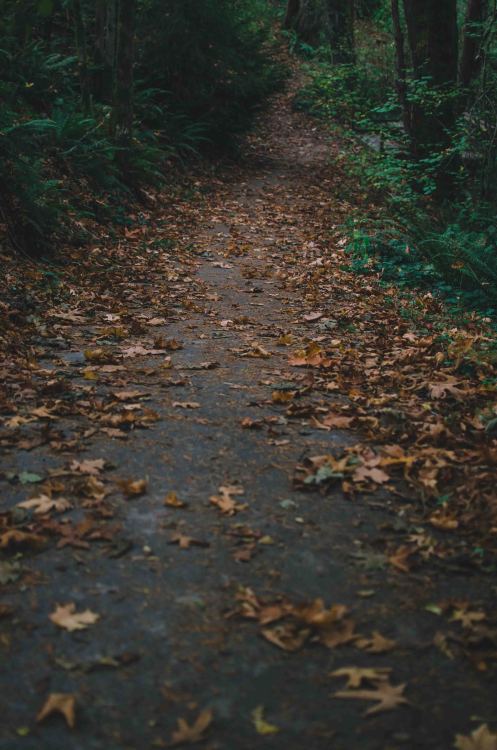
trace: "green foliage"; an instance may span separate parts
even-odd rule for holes
[[[382,208],[380,221],[364,215],[360,230],[354,225],[348,227],[355,269],[364,271],[373,268],[385,278],[403,285],[425,286],[438,290],[448,298],[484,309],[497,307],[497,224],[495,217],[497,198],[497,142],[495,135],[497,88],[497,43],[488,46],[484,73],[464,95],[459,89],[434,87],[429,77],[407,79],[406,100],[429,118],[441,119],[448,107],[460,112],[446,145],[439,147],[434,143],[430,151],[417,160],[410,158],[408,137],[404,130],[393,74],[394,66],[392,43],[383,35],[387,25],[383,5],[375,10],[375,23],[359,24],[357,36],[357,65],[331,66],[323,50],[308,66],[308,82],[296,99],[296,106],[342,128],[342,136],[348,145],[346,159],[347,171],[368,193],[369,201]]]
[[[95,4],[81,0],[82,17],[74,17],[75,5],[69,2],[55,3],[49,0],[0,0],[3,28],[0,56],[0,207],[16,245],[29,253],[41,255],[56,244],[56,236],[69,227],[67,219],[72,211],[108,218],[106,207],[122,204],[140,184],[159,184],[171,159],[186,160],[208,149],[234,148],[237,136],[248,125],[254,109],[281,78],[281,72],[268,59],[266,48],[272,41],[273,6],[265,0],[138,0],[135,37],[134,89],[133,93],[134,129],[126,145],[117,139],[112,117],[112,90],[101,91],[95,82],[102,69],[97,57]]]
[[[413,231],[413,224],[407,224],[403,229],[397,220],[389,223],[384,220],[359,222],[351,221],[348,226],[349,243],[347,249],[352,259],[352,268],[360,274],[379,273],[384,283],[388,285],[393,283],[404,289],[415,287],[443,297],[447,304],[460,313],[463,308],[476,309],[488,317],[497,318],[497,231],[494,227],[490,232],[488,219],[482,216],[479,221],[472,216],[472,229],[467,227],[468,215],[462,211],[457,222],[435,230],[426,220]]]
[[[270,38],[270,6],[264,0],[184,0],[180,3],[169,2],[165,4],[159,0],[148,0],[145,5],[148,11],[141,16],[139,38],[147,41],[139,50],[139,76],[145,88],[157,92],[167,92],[166,97],[160,99],[165,126],[164,137],[174,145],[172,138],[177,137],[182,147],[186,144],[189,149],[208,143],[217,146],[225,145],[247,126],[252,109],[274,86],[280,75],[274,65],[269,63],[263,50]],[[167,119],[172,114],[170,127]],[[152,116],[156,121],[157,111]],[[183,132],[179,127],[183,123]]]

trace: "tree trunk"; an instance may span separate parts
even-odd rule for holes
[[[290,29],[294,28],[297,20],[300,8],[300,0],[288,0],[288,2],[284,22],[284,29]]]
[[[354,4],[353,0],[327,0],[328,30],[328,36],[331,49],[332,60],[334,64],[355,63],[354,26]]]
[[[453,86],[457,83],[458,53],[457,0],[404,0],[404,5],[412,66],[416,80],[425,79],[428,83],[428,93],[436,92],[440,104],[434,106],[418,100],[411,103],[408,118],[413,155],[420,158],[447,147],[450,139],[450,128],[454,125],[455,113],[454,104],[449,95]]]
[[[80,0],[73,0],[73,18],[74,24],[75,42],[78,59],[79,76],[80,82],[82,107],[85,112],[89,111],[91,102],[89,73],[87,49],[86,37],[86,33]]]
[[[94,52],[95,72],[93,79],[93,92],[96,100],[108,102],[112,99],[113,76],[116,65],[117,11],[117,0],[96,0],[95,17],[95,48]]]
[[[127,149],[131,141],[133,125],[133,76],[136,0],[119,0],[117,44],[117,60],[114,87],[113,116],[114,136],[119,146],[123,149],[120,156],[123,172],[127,173]]]
[[[407,70],[405,52],[405,43],[400,14],[399,0],[391,0],[391,9],[394,35],[396,54],[396,88],[400,105],[402,110],[404,127],[407,133],[410,131],[410,127],[409,108],[407,98]]]
[[[326,12],[324,0],[289,0],[285,20],[285,27],[293,29],[301,41],[312,46],[318,46],[321,40],[321,35],[325,28]]]
[[[463,40],[463,45],[459,70],[459,80],[460,84],[463,88],[467,88],[478,75],[482,67],[484,60],[484,50],[482,46],[484,31],[484,23],[488,15],[488,0],[468,0]]]

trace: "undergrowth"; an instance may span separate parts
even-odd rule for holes
[[[365,193],[365,202],[374,209],[360,209],[360,215],[344,227],[355,271],[378,271],[385,280],[406,287],[412,286],[426,288],[443,295],[450,305],[475,308],[492,317],[497,316],[497,244],[496,199],[497,155],[493,138],[494,103],[488,97],[475,95],[471,109],[462,115],[453,134],[449,152],[431,154],[417,161],[408,158],[408,144],[392,78],[394,49],[392,38],[383,18],[373,24],[369,21],[358,25],[357,48],[358,58],[355,65],[330,65],[327,47],[316,49],[306,56],[307,83],[295,98],[295,106],[339,129],[344,146],[341,157],[351,178]],[[449,165],[450,187],[445,201],[435,200],[437,178],[442,160]],[[407,95],[417,102],[427,102],[426,81],[412,81]],[[489,64],[489,75],[496,78],[485,84],[497,92],[497,71]]]
[[[102,71],[96,56],[97,46],[95,10],[91,3],[81,2],[81,22],[85,35],[84,43],[74,29],[76,4],[43,2],[25,4],[6,0],[3,7],[3,30],[0,48],[0,213],[13,245],[26,254],[41,257],[51,255],[63,240],[80,238],[80,220],[90,218],[98,221],[120,220],[123,205],[144,197],[143,189],[167,179],[175,162],[181,165],[202,155],[236,150],[238,136],[249,126],[253,112],[280,81],[284,72],[271,60],[273,6],[264,0],[185,0],[181,1],[138,0],[136,13],[132,135],[125,147],[118,139],[113,124],[113,82],[96,86]]]

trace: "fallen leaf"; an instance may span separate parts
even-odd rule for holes
[[[474,625],[486,619],[486,614],[481,611],[469,611],[463,608],[455,610],[451,618],[452,621],[460,622],[463,628],[469,629],[474,627]]]
[[[97,614],[88,609],[81,612],[76,612],[76,606],[73,602],[65,605],[57,605],[55,611],[48,616],[50,620],[59,627],[67,630],[71,632],[88,628],[89,626],[94,624],[100,619],[100,615]]]
[[[389,481],[390,479],[389,475],[381,469],[375,467],[359,466],[353,474],[353,481],[360,482],[370,480],[377,484],[383,484]]]
[[[18,507],[34,511],[35,514],[40,515],[46,514],[53,510],[60,512],[66,511],[72,507],[71,503],[65,498],[52,499],[49,495],[43,495],[18,503]]]
[[[210,546],[208,542],[196,539],[180,533],[179,533],[172,536],[170,540],[170,544],[177,544],[182,549],[189,549],[191,546],[208,547]]]
[[[261,345],[254,342],[250,349],[240,354],[240,356],[245,357],[261,358],[268,359],[272,354],[268,351]]]
[[[436,528],[443,531],[451,531],[457,529],[459,526],[459,521],[452,516],[448,515],[447,513],[441,510],[433,513],[428,519],[431,525]]]
[[[252,718],[254,726],[258,734],[265,736],[266,735],[272,735],[277,733],[280,731],[278,727],[267,722],[264,718],[264,708],[261,704],[252,711]]]
[[[433,383],[428,386],[429,388],[430,394],[433,399],[444,399],[450,394],[457,399],[463,399],[466,395],[464,391],[457,387],[457,380],[452,382],[438,383]]]
[[[172,339],[165,342],[164,347],[168,350],[172,351],[179,350],[183,349],[183,344],[174,339]]]
[[[92,350],[88,349],[84,350],[84,356],[87,361],[92,362],[104,362],[109,359],[110,353],[102,348],[98,348]]]
[[[181,402],[175,401],[172,403],[172,407],[176,408],[191,409],[195,409],[200,408],[200,403],[196,402]]]
[[[381,635],[378,631],[374,631],[370,638],[362,638],[356,641],[356,646],[359,648],[369,653],[379,654],[380,653],[385,653],[393,650],[396,646],[396,642]]]
[[[198,364],[186,365],[188,364],[182,364],[178,365],[178,369],[183,370],[208,370],[215,369],[220,367],[220,363],[215,361],[205,361],[207,362],[202,362]]]
[[[297,391],[289,391],[276,390],[272,392],[272,402],[278,404],[286,404],[290,402],[295,398]]]
[[[324,313],[319,311],[315,311],[304,315],[303,318],[306,322],[313,322],[318,320],[322,318],[324,314]]]
[[[134,497],[139,496],[145,493],[147,489],[148,483],[147,479],[134,480],[128,479],[130,480],[117,480],[117,485],[121,488],[123,492],[126,497]]]
[[[405,545],[401,545],[393,554],[388,557],[390,565],[401,572],[408,573],[410,570],[408,563],[409,558],[413,553],[413,549]]]
[[[251,417],[245,417],[240,421],[240,425],[244,428],[251,429],[262,429],[264,425],[263,420],[252,419]]]
[[[320,421],[324,426],[335,429],[348,429],[351,425],[355,418],[341,415],[333,414],[328,414]]]
[[[482,724],[479,728],[473,731],[470,736],[460,735],[456,735],[454,747],[458,750],[497,750],[497,733],[491,732],[487,724]]]
[[[146,325],[151,326],[158,326],[163,325],[166,323],[166,319],[161,317],[156,317],[146,321]]]
[[[45,542],[45,540],[42,536],[16,529],[10,529],[0,535],[0,549],[6,549],[26,546],[34,548],[39,548],[43,546]]]
[[[38,723],[43,721],[48,717],[54,713],[59,713],[64,717],[69,728],[74,728],[75,724],[75,710],[76,702],[74,694],[64,693],[51,693],[35,719]]]
[[[407,704],[408,700],[403,695],[406,684],[395,686],[386,681],[381,681],[374,689],[368,690],[346,690],[333,693],[334,697],[340,698],[364,700],[377,701],[377,704],[366,711],[364,715],[372,715],[392,710],[403,704]]]
[[[99,474],[103,469],[105,465],[105,459],[94,459],[92,460],[84,460],[80,462],[75,460],[71,462],[70,469],[72,471],[95,476]]]
[[[243,488],[235,485],[219,486],[219,495],[210,496],[210,503],[219,508],[223,514],[231,516],[240,511],[246,509],[247,505],[245,504],[238,504],[233,500],[232,495],[240,495],[244,494]]]
[[[18,477],[21,484],[36,483],[43,481],[43,477],[36,473],[31,472],[27,471],[22,471],[24,472],[19,473]]]
[[[167,493],[167,494],[164,500],[164,505],[171,507],[178,508],[182,508],[186,507],[187,503],[179,499],[175,491],[171,491]]]
[[[204,709],[199,715],[193,724],[190,726],[185,719],[181,718],[177,720],[178,728],[172,733],[171,746],[183,744],[192,744],[200,742],[205,739],[205,733],[211,724],[213,719],[213,715],[212,710]]]
[[[299,627],[294,623],[293,622],[283,623],[272,628],[262,628],[261,635],[272,644],[283,650],[290,652],[294,652],[300,649],[311,635],[311,629]]]
[[[122,356],[125,358],[133,358],[139,356],[156,356],[168,353],[167,352],[166,349],[147,349],[141,345],[136,345],[121,349]]]
[[[392,670],[389,668],[371,668],[349,667],[345,667],[330,673],[330,676],[335,677],[347,677],[347,688],[359,688],[365,680],[365,682],[375,683],[387,680]]]

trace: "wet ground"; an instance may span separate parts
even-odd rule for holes
[[[0,618],[1,750],[138,750],[169,746],[181,717],[191,726],[203,710],[209,710],[206,731],[192,737],[211,750],[296,749],[303,745],[312,750],[451,748],[457,735],[497,719],[496,669],[483,653],[472,657],[443,602],[464,601],[463,611],[484,612],[490,621],[495,603],[495,576],[463,565],[449,567],[437,560],[413,574],[386,563],[382,541],[423,532],[408,518],[409,492],[343,495],[339,483],[326,492],[307,492],[295,483],[296,468],[306,457],[339,452],[359,440],[353,430],[319,430],[304,411],[287,414],[283,394],[300,391],[302,404],[311,399],[323,413],[346,396],[333,390],[313,397],[311,375],[291,368],[281,336],[309,339],[326,330],[321,319],[307,321],[298,284],[290,290],[277,270],[299,252],[312,265],[320,255],[313,241],[312,208],[333,181],[337,148],[312,122],[289,112],[286,96],[277,99],[248,146],[244,164],[217,176],[213,200],[200,209],[182,241],[190,250],[191,305],[139,307],[139,295],[130,300],[128,313],[165,319],[153,328],[154,337],[182,343],[161,355],[140,354],[107,372],[98,361],[92,376],[90,351],[96,347],[96,327],[88,322],[65,329],[59,340],[38,343],[39,365],[77,392],[77,399],[104,403],[110,393],[125,393],[122,402],[154,413],[145,429],[124,430],[122,422],[105,433],[95,427],[90,410],[61,414],[56,423],[65,445],[6,451],[2,459],[2,501],[7,508],[37,494],[24,472],[53,481],[76,460],[106,460],[94,473],[107,489],[104,510],[90,491],[79,500],[70,475],[64,493],[74,506],[66,516],[76,525],[90,513],[102,535],[76,534],[76,543],[47,543],[41,551],[20,549],[4,559],[21,566],[21,577],[2,586],[5,617]],[[297,628],[310,630],[299,648],[287,650],[264,637],[263,604],[296,606],[322,599],[325,607],[345,605],[356,634],[331,648],[324,646],[320,628],[309,618]],[[404,685],[407,702],[385,713],[364,717],[373,702],[334,697],[346,682],[330,673],[343,667],[390,668],[389,685]],[[72,730],[58,713],[37,724],[36,716],[50,693],[65,693],[75,698],[76,720]],[[100,615],[96,623],[73,633],[49,620],[58,603]],[[145,492],[119,491],[121,480],[147,480]],[[376,630],[389,641],[376,653],[368,652],[367,641]],[[363,681],[362,689],[375,690],[384,683],[376,678]],[[148,333],[132,342],[151,348]],[[337,221],[346,209],[337,196]],[[104,298],[98,315],[108,314]]]

